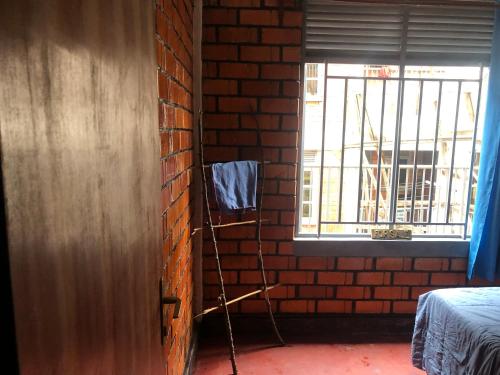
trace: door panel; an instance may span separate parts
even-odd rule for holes
[[[20,373],[27,374],[160,374],[163,368],[160,342],[158,287],[161,270],[159,145],[153,39],[153,3],[146,1],[124,0],[60,0],[34,1],[23,0],[0,3],[0,121],[2,165],[10,264]]]

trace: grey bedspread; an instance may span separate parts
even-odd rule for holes
[[[412,360],[415,367],[425,370],[429,375],[500,375],[500,288],[457,288],[437,290],[427,293],[419,297],[412,343]]]

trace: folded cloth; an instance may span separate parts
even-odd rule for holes
[[[234,162],[212,164],[212,176],[216,199],[221,211],[226,212],[230,212],[236,210],[247,209],[256,210],[257,170],[257,161],[236,161]]]

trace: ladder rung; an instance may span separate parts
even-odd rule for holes
[[[236,222],[230,223],[217,225],[213,225],[213,228],[222,228],[236,226],[252,224],[256,224],[257,222],[257,220],[252,220],[248,221]],[[197,232],[202,230],[204,228],[195,228],[192,233],[192,235],[196,234]],[[268,222],[271,220],[267,219],[264,219],[260,222]],[[207,224],[205,227],[209,227]]]
[[[209,168],[213,165],[211,164],[204,164],[203,167],[205,168]],[[273,163],[270,161],[264,161],[263,163],[266,165]],[[257,161],[257,164],[262,164],[262,162],[261,161]]]
[[[260,293],[266,290],[265,288],[261,288],[261,289],[256,290],[226,302],[226,305],[229,305],[235,303],[244,299]],[[214,307],[203,310],[200,314],[194,316],[194,319],[209,313],[217,310],[223,306],[221,305]],[[280,283],[267,287],[267,292],[268,291],[280,286],[282,285]]]

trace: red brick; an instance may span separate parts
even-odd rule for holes
[[[280,214],[280,224],[285,225],[294,225],[295,223],[295,212],[293,211],[281,211]]]
[[[204,113],[204,122],[203,124],[204,128],[212,128],[229,129],[233,129],[238,128],[238,114],[212,114]]]
[[[339,257],[337,261],[337,269],[342,270],[361,270],[365,269],[368,264],[369,260],[369,258],[356,257]]]
[[[219,110],[222,112],[252,112],[253,108],[256,108],[256,99],[252,98],[238,97],[219,97]],[[249,143],[244,143],[247,144]]]
[[[239,7],[237,8],[244,7],[260,7],[261,5],[261,1],[259,0],[221,0],[219,4],[223,7]]]
[[[205,94],[220,95],[232,95],[237,94],[238,89],[238,85],[237,81],[233,80],[224,80],[204,79],[203,82],[203,91]]]
[[[247,253],[256,254],[257,248],[257,244],[255,240],[253,241],[241,241],[240,244],[240,251],[243,253]],[[276,243],[272,241],[262,241],[262,252],[265,254],[275,254],[276,252]],[[264,260],[265,263],[267,258],[267,256]]]
[[[294,181],[279,181],[279,188],[278,192],[281,194],[295,194],[296,184],[296,182]]]
[[[280,61],[280,52],[279,47],[263,46],[240,46],[240,61],[265,62]]]
[[[265,44],[288,45],[301,45],[301,31],[296,29],[276,28],[262,28],[262,42]]]
[[[263,227],[261,231],[262,239],[269,240],[293,240],[294,226],[290,225],[291,226],[285,226],[281,225],[279,226],[272,226],[274,227],[267,226]],[[290,207],[283,207],[286,209],[294,209],[293,205]],[[291,198],[289,197],[283,197],[286,198]]]
[[[279,312],[284,313],[301,313],[314,312],[314,302],[306,300],[300,300],[294,299],[296,300],[288,300],[280,301],[279,306]]]
[[[243,313],[263,313],[267,312],[267,307],[264,301],[260,299],[256,300],[252,300],[248,299],[249,300],[244,300],[240,302],[240,311]],[[278,301],[271,301],[271,304],[274,310],[276,310],[277,302]]]
[[[390,303],[385,301],[356,301],[355,304],[355,312],[358,313],[389,313],[390,311]]]
[[[419,296],[435,289],[437,288],[433,287],[412,287],[411,290],[411,299],[418,299]]]
[[[301,62],[302,58],[302,51],[300,47],[283,47],[282,50],[282,60],[285,62]]]
[[[273,270],[279,270],[294,269],[295,267],[295,259],[294,257],[284,256],[265,256],[264,259],[264,264],[266,269]]]
[[[255,132],[251,131],[225,131],[220,134],[219,141],[219,145],[232,145],[236,146],[249,145],[255,145],[257,142],[257,136]]]
[[[263,112],[274,113],[298,113],[299,103],[298,99],[273,98],[262,98],[261,101],[261,109]]]
[[[281,271],[279,275],[279,282],[283,284],[312,284],[314,281],[314,272],[304,271]]]
[[[282,92],[284,96],[293,97],[299,97],[300,95],[300,85],[299,81],[284,81],[282,85],[283,87]]]
[[[203,22],[208,25],[236,24],[237,19],[236,15],[236,10],[228,9],[224,9],[204,8],[203,11]]]
[[[335,285],[347,285],[352,284],[353,280],[353,274],[348,272],[318,272],[318,284]]]
[[[295,12],[290,11],[286,11],[284,12],[283,21],[283,25],[286,26],[292,26],[301,27],[302,25],[302,12],[297,11]]]
[[[269,79],[287,79],[294,80],[298,81],[300,77],[300,66],[297,64],[263,64],[261,67],[261,77]]]
[[[259,128],[263,130],[270,129],[275,129],[279,128],[280,119],[279,115],[269,115],[251,114],[247,115],[243,114],[245,115],[241,115],[241,124],[242,128],[250,128],[255,129]]]
[[[204,61],[210,60],[215,61],[233,61],[238,60],[238,50],[237,46],[231,45],[223,45],[225,44],[215,45],[211,44],[209,45],[203,45],[203,53],[202,51]]]
[[[381,272],[359,272],[356,276],[356,284],[361,285],[386,285],[390,284],[390,273],[386,272],[387,273]]]
[[[440,285],[457,286],[466,284],[466,275],[463,273],[431,273],[431,285]]]
[[[299,122],[299,117],[296,115],[283,115],[282,118],[282,129],[285,130],[298,130]]]
[[[449,263],[447,258],[417,258],[414,262],[414,270],[425,271],[444,271],[448,270],[448,263]]]
[[[295,292],[295,286],[280,286],[273,289],[268,292],[271,299],[293,299],[296,297]],[[262,297],[260,298],[264,298],[264,297],[263,293],[262,293],[258,295]]]
[[[263,131],[262,134],[262,143],[264,146],[287,147],[295,147],[297,144],[297,137],[298,139],[297,133],[293,132],[268,131]]]
[[[265,0],[265,6],[270,7],[283,7],[292,8],[297,6],[297,4],[296,0]]]
[[[257,29],[248,27],[220,27],[218,31],[219,38],[219,42],[226,43],[256,42],[257,42]]]
[[[279,242],[278,249],[278,253],[282,255],[293,255],[293,247],[292,242]]]
[[[327,293],[331,293],[331,288],[329,288],[325,286],[300,286],[299,289],[299,297],[304,298],[325,298],[329,297]]]
[[[383,299],[387,300],[392,299],[406,299],[408,298],[408,294],[409,292],[408,287],[377,287],[375,288],[374,297],[376,299]]]
[[[225,255],[221,257],[221,265],[224,270],[237,269],[235,270],[244,269],[257,269],[257,258],[254,256],[230,255],[232,256]]]
[[[417,301],[397,301],[393,302],[393,312],[396,313],[411,314],[415,314],[417,305]]]
[[[250,226],[239,226],[235,227],[231,227],[223,228],[218,229],[220,239],[254,239],[256,232],[255,228]]]
[[[204,283],[207,284],[218,284],[219,282],[218,275],[216,271],[205,271],[203,274]],[[237,272],[235,271],[223,271],[223,275],[224,281],[227,284],[235,284],[237,281]]]
[[[213,27],[204,26],[202,32],[202,39],[203,43],[212,43],[216,42],[216,29],[217,28]]]
[[[279,25],[279,15],[278,11],[272,10],[240,10],[240,24],[257,25]]]
[[[467,269],[467,259],[463,258],[453,258],[455,259],[451,259],[451,263],[450,268],[451,271],[466,271]]]
[[[217,64],[212,62],[203,62],[202,69],[202,73],[204,78],[211,77],[217,77]]]
[[[352,301],[345,301],[325,300],[318,301],[317,313],[352,313]]]
[[[245,271],[240,271],[239,279],[239,283],[242,284],[254,284],[261,285],[262,283],[261,271],[249,271],[243,270]],[[271,271],[266,271],[266,277],[267,281],[269,284],[273,284],[276,282],[275,277],[275,273]]]
[[[370,298],[369,289],[369,288],[362,287],[344,286],[339,286],[338,288],[337,286],[337,291],[336,295],[337,299],[357,299]]]
[[[395,272],[394,275],[394,282],[393,280],[394,285],[427,285],[429,277],[428,273],[418,272]]]
[[[379,270],[402,270],[403,268],[403,258],[387,258],[383,257],[385,258],[377,258],[376,263],[376,269]]]
[[[249,96],[275,96],[279,95],[280,87],[279,82],[275,81],[241,81],[241,91],[242,95]]]
[[[244,63],[220,63],[219,68],[219,74],[221,78],[257,78],[258,74],[258,65],[254,64]]]
[[[327,268],[327,259],[324,257],[299,257],[298,260],[299,269],[323,270]]]

